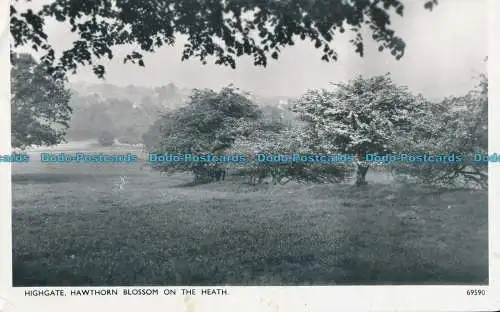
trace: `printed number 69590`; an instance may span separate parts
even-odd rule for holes
[[[471,296],[477,296],[482,295],[482,296],[486,295],[486,290],[482,289],[469,289],[466,291],[466,295]]]

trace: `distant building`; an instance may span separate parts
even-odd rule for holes
[[[285,108],[287,105],[288,107],[289,101],[288,99],[280,99],[278,103],[278,106],[281,108]]]

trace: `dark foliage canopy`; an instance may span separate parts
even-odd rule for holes
[[[335,36],[348,30],[353,32],[352,43],[356,53],[363,57],[364,48],[361,27],[368,26],[372,33],[372,39],[379,43],[379,51],[386,49],[397,59],[403,56],[406,44],[390,27],[390,12],[394,10],[398,15],[403,16],[404,5],[402,0],[183,0],[156,0],[152,1],[134,0],[54,0],[37,11],[30,9],[21,12],[16,9],[16,4],[23,0],[15,0],[10,7],[10,24],[14,47],[28,46],[45,52],[42,61],[52,68],[54,74],[63,74],[76,71],[78,65],[90,65],[97,76],[104,77],[105,67],[97,62],[102,58],[113,58],[113,48],[129,44],[137,45],[139,49],[127,55],[124,60],[144,66],[143,52],[154,52],[157,47],[174,44],[178,35],[185,35],[188,41],[184,46],[182,59],[197,58],[205,64],[208,56],[215,56],[215,63],[236,68],[236,58],[245,55],[253,56],[255,66],[266,66],[269,57],[277,59],[283,47],[294,45],[297,39],[311,41],[316,49],[321,49],[323,53],[322,59],[326,61],[337,60],[337,54],[332,46]],[[72,32],[78,36],[70,48],[57,56],[45,30],[45,21],[52,18],[61,23],[70,23]],[[426,9],[431,10],[438,0],[421,0]]]
[[[66,88],[62,80],[56,80],[46,74],[48,70],[41,64],[37,63],[35,59],[29,54],[20,54],[12,53],[11,84],[11,145],[15,148],[23,148],[33,145],[51,145],[63,142],[66,131],[71,116],[72,110],[68,103],[71,95],[70,90]]]

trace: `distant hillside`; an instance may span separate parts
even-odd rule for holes
[[[191,90],[185,88],[181,89],[171,83],[165,86],[149,88],[130,85],[125,87],[105,83],[101,84],[94,84],[76,83],[71,85],[71,89],[79,96],[91,96],[98,98],[102,101],[112,99],[125,100],[129,101],[137,106],[146,105],[152,105],[164,109],[168,109],[178,107],[190,95]]]
[[[94,84],[76,83],[71,85],[73,95],[70,102],[73,112],[67,136],[69,140],[84,140],[95,139],[104,131],[112,132],[118,140],[124,143],[140,143],[143,135],[156,120],[162,112],[182,106],[189,97],[192,90],[178,87],[171,83],[165,86],[148,88],[129,85],[125,87],[109,84]],[[263,97],[256,95],[251,95],[252,100],[261,107],[268,116],[279,118],[289,114],[286,110],[290,98],[284,97]]]

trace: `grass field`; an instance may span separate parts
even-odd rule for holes
[[[191,187],[183,185],[192,179],[187,175],[169,177],[140,169],[137,165],[104,166],[88,165],[46,165],[34,162],[13,167],[13,270],[14,286],[155,285],[255,285],[396,284],[488,284],[487,229],[487,191],[459,191],[439,193],[422,187],[391,184],[375,173],[369,176],[370,185],[359,188],[349,185],[321,185],[251,186],[229,181]]]

